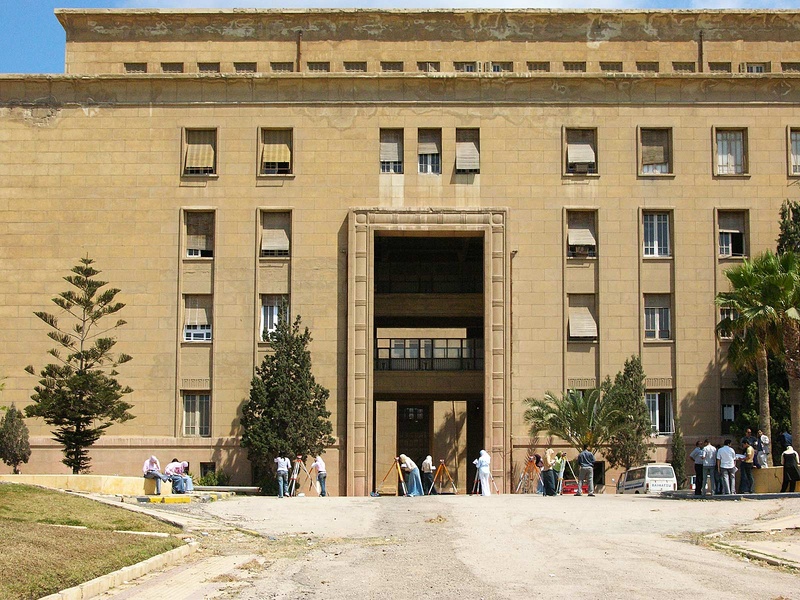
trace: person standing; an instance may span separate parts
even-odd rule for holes
[[[274,460],[276,467],[278,487],[278,498],[283,498],[288,492],[288,477],[290,465],[290,460],[286,457],[284,452],[281,452]]]
[[[317,455],[313,464],[312,463],[312,468],[316,468],[317,472],[317,481],[320,487],[320,496],[324,497],[327,496],[326,485],[326,466],[320,455]]]
[[[579,454],[577,459],[579,467],[578,489],[574,496],[582,496],[582,491],[583,481],[588,479],[588,496],[594,497],[594,474],[593,470],[595,459],[593,453],[588,450],[588,445],[584,444],[582,452]]]
[[[722,447],[717,452],[717,464],[722,480],[722,492],[724,495],[735,494],[736,492],[735,483],[736,463],[736,456],[735,452],[731,446],[731,439],[726,439]]]
[[[744,457],[741,463],[742,471],[740,485],[740,494],[753,493],[753,485],[754,483],[752,471],[754,466],[755,450],[753,446],[746,440],[743,445],[743,451]]]
[[[156,456],[154,454],[143,463],[143,477],[149,479],[154,479],[156,483],[156,494],[161,495],[161,483],[169,480],[168,476],[160,472],[160,464]]]
[[[423,462],[421,468],[421,475],[424,494],[429,495],[435,494],[436,492],[434,488],[434,477],[432,460],[432,456],[428,455]]]
[[[401,469],[407,474],[406,479],[407,495],[411,497],[424,495],[423,494],[422,484],[419,469],[414,461],[402,453],[399,458]]]
[[[757,435],[756,456],[756,461],[755,463],[758,468],[766,468],[768,464],[767,458],[771,450],[770,439],[760,428]]]
[[[544,455],[543,464],[542,475],[544,487],[544,496],[556,496],[556,485],[554,465],[555,461],[554,452],[551,448],[547,448]]]
[[[491,458],[487,451],[481,450],[478,459],[473,461],[477,468],[477,475],[480,481],[481,493],[482,496],[491,496],[490,485],[491,473],[490,466]]]
[[[703,449],[703,482],[702,487],[705,488],[707,481],[710,495],[714,496],[717,492],[717,481],[718,477],[716,457],[717,453],[717,449],[709,440],[705,440],[705,445]]]
[[[749,444],[754,447],[757,441],[755,437],[754,437],[750,428],[746,428],[745,434],[742,438],[740,443],[743,447],[745,441]]]
[[[566,453],[557,452],[553,467],[556,478],[556,493],[559,494],[562,492],[563,484],[563,477],[564,471],[566,467]]]
[[[695,487],[694,496],[700,496],[703,494],[704,480],[703,476],[704,464],[704,451],[700,440],[697,440],[694,448],[688,457],[694,461],[695,477]]]
[[[789,444],[781,456],[783,468],[783,481],[781,489],[781,493],[788,491],[794,494],[796,482],[800,480],[800,470],[798,453],[793,448]]]

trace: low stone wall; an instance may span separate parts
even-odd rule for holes
[[[135,496],[148,495],[155,495],[155,480],[147,479],[140,477],[79,474],[81,475],[67,474],[0,474],[0,482],[5,482],[25,484],[57,489],[113,495]],[[161,496],[171,495],[171,484],[167,482],[161,485]]]

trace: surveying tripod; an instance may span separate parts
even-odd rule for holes
[[[439,480],[439,491],[442,487],[447,485],[445,478],[446,477],[452,487],[454,494],[457,494],[457,488],[451,475],[445,464],[444,460],[440,458],[439,465],[437,468],[430,488],[426,491],[426,495],[430,495]]]
[[[312,486],[312,478],[304,462],[302,455],[297,455],[294,461],[293,469],[288,491],[288,496],[295,496],[298,492],[298,477],[301,469],[306,475],[310,490]]]
[[[480,469],[478,468],[476,471],[475,479],[473,485],[471,494],[476,495],[479,484],[479,473]],[[498,486],[497,486],[493,476],[490,471],[489,478],[494,488],[496,494],[500,494]]]
[[[403,491],[403,495],[406,496],[408,495],[405,479],[401,470],[400,465],[399,458],[395,457],[393,462],[380,484],[379,488],[376,489],[375,494],[378,494],[378,489],[382,489],[384,483],[389,476],[393,471],[396,473],[398,479],[398,483],[401,487]]]
[[[538,485],[544,485],[541,473],[541,469],[537,466],[536,461],[534,456],[527,456],[525,468],[521,474],[515,493],[537,493]]]

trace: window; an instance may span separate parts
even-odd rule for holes
[[[566,152],[565,163],[566,165],[565,174],[575,175],[598,174],[596,154],[597,147],[596,142],[596,135],[597,133],[595,129],[565,129]]]
[[[403,72],[404,66],[403,62],[399,61],[381,61],[381,71],[386,72]]]
[[[426,174],[441,174],[441,129],[418,129],[418,161],[419,173]]]
[[[671,392],[667,391],[659,391],[655,392],[645,392],[645,398],[650,416],[654,434],[668,434],[674,432],[673,422],[672,401]]]
[[[601,71],[606,72],[622,72],[623,68],[623,62],[600,62],[600,67]]]
[[[507,61],[495,61],[491,63],[491,72],[495,73],[508,72],[513,72],[513,62]]]
[[[568,258],[584,258],[597,256],[596,247],[595,219],[596,213],[593,211],[567,211],[568,235],[568,241],[567,254]]]
[[[710,72],[715,73],[731,73],[731,62],[709,62],[708,64]]]
[[[571,62],[563,62],[563,68],[565,72],[586,72],[586,62],[577,62],[573,61]]]
[[[796,73],[800,72],[800,62],[782,62],[781,67],[783,72],[787,72]]]
[[[593,341],[598,339],[598,330],[596,314],[596,306],[594,294],[568,294],[568,339],[571,341]]]
[[[185,307],[184,314],[184,341],[191,342],[212,341],[212,297],[209,295],[186,295],[184,298]]]
[[[161,62],[161,69],[163,73],[184,73],[184,64],[181,62]]]
[[[789,174],[792,176],[800,176],[800,129],[790,128],[789,131]]]
[[[437,61],[421,61],[417,63],[417,67],[418,71],[425,72],[440,72],[440,63]]]
[[[347,72],[367,72],[367,63],[364,61],[358,61],[354,62],[346,61],[344,64],[344,70]]]
[[[276,330],[279,320],[279,310],[282,304],[286,305],[286,313],[283,317],[288,321],[288,295],[261,295],[260,337],[261,341],[269,341],[269,334]]]
[[[134,63],[124,63],[124,69],[126,73],[147,73],[147,63]]]
[[[746,213],[743,211],[718,211],[719,247],[719,257],[740,257],[745,256],[745,229]]]
[[[771,63],[766,63],[762,62],[756,63],[747,62],[749,63],[740,63],[739,68],[740,72],[756,74],[765,73],[771,72]]]
[[[455,165],[457,174],[480,173],[480,133],[479,129],[456,129],[456,163]]]
[[[670,296],[666,294],[646,294],[644,300],[645,304],[644,315],[645,340],[667,340],[672,339],[671,332],[671,311],[670,307],[671,301]]]
[[[719,307],[719,323],[722,323],[724,321],[728,323],[735,321],[739,318],[739,314],[737,310],[731,307]],[[718,333],[721,339],[732,339],[733,337],[732,332],[727,331]]]
[[[550,63],[547,61],[528,61],[527,64],[528,71],[533,72],[550,72]]]
[[[288,72],[294,72],[294,63],[290,62],[270,62],[270,68],[272,72],[279,72],[283,73]]]
[[[693,62],[673,62],[672,64],[674,72],[679,73],[694,73],[696,70],[696,64]]]
[[[330,72],[330,63],[326,61],[319,62],[307,62],[307,70],[310,72],[314,72],[318,73],[325,72]]]
[[[290,256],[291,219],[291,213],[287,212],[276,212],[266,211],[262,213],[262,236],[260,252],[260,257],[286,257]]]
[[[216,153],[217,131],[213,129],[184,129],[185,140],[183,176],[197,176],[214,175],[216,171]]]
[[[724,435],[731,433],[731,426],[738,416],[743,402],[743,390],[732,388],[722,388],[720,391],[722,423],[721,432]]]
[[[640,128],[640,174],[645,175],[672,174],[672,145],[671,140],[672,134],[672,130],[667,128],[660,129]]]
[[[670,240],[669,213],[644,213],[643,218],[644,240],[644,256],[661,257],[666,257],[670,256]]]
[[[257,72],[257,62],[234,62],[234,69],[236,73],[253,73]]]
[[[216,462],[200,462],[200,474],[201,478],[206,476],[215,474],[216,470]]]
[[[184,414],[184,436],[205,437],[210,437],[210,394],[206,393],[191,393],[183,392]]]
[[[646,62],[636,62],[637,72],[659,73],[659,62],[650,62],[644,61]]]
[[[197,64],[198,68],[198,72],[203,73],[220,73],[220,62],[201,62]]]
[[[715,128],[714,140],[715,144],[715,175],[743,175],[748,173],[747,156],[747,129],[725,129]]]
[[[380,129],[380,173],[403,174],[403,129]]]
[[[269,129],[261,128],[261,150],[259,160],[259,175],[283,175],[292,173],[292,149],[293,133],[291,129]]]
[[[186,256],[193,258],[211,258],[214,254],[214,212],[185,212],[186,234]]]
[[[478,71],[476,62],[472,61],[473,62],[454,62],[454,71],[459,72],[467,72],[471,73]]]

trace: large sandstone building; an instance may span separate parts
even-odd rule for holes
[[[779,204],[798,195],[800,172],[800,12],[231,10],[223,11],[57,10],[66,33],[66,74],[0,76],[0,172],[2,280],[0,370],[7,377],[2,402],[26,405],[35,381],[22,367],[44,365],[51,342],[33,310],[49,310],[69,268],[88,253],[127,304],[118,347],[135,358],[120,370],[137,418],[109,430],[91,452],[97,473],[137,474],[146,455],[187,458],[195,470],[223,469],[247,484],[252,472],[239,442],[238,414],[283,299],[311,330],[314,374],[329,390],[336,444],[325,453],[333,493],[363,495],[379,486],[396,453],[445,460],[462,491],[472,485],[471,461],[483,447],[491,453],[494,478],[501,488],[512,489],[527,451],[548,441],[529,437],[524,398],[595,386],[634,353],[643,360],[658,457],[665,458],[676,414],[687,437],[722,435],[742,399],[724,362],[726,342],[715,337],[715,293],[726,288],[723,270],[775,244]],[[31,421],[34,450],[27,472],[63,471],[60,452],[42,422]]]

